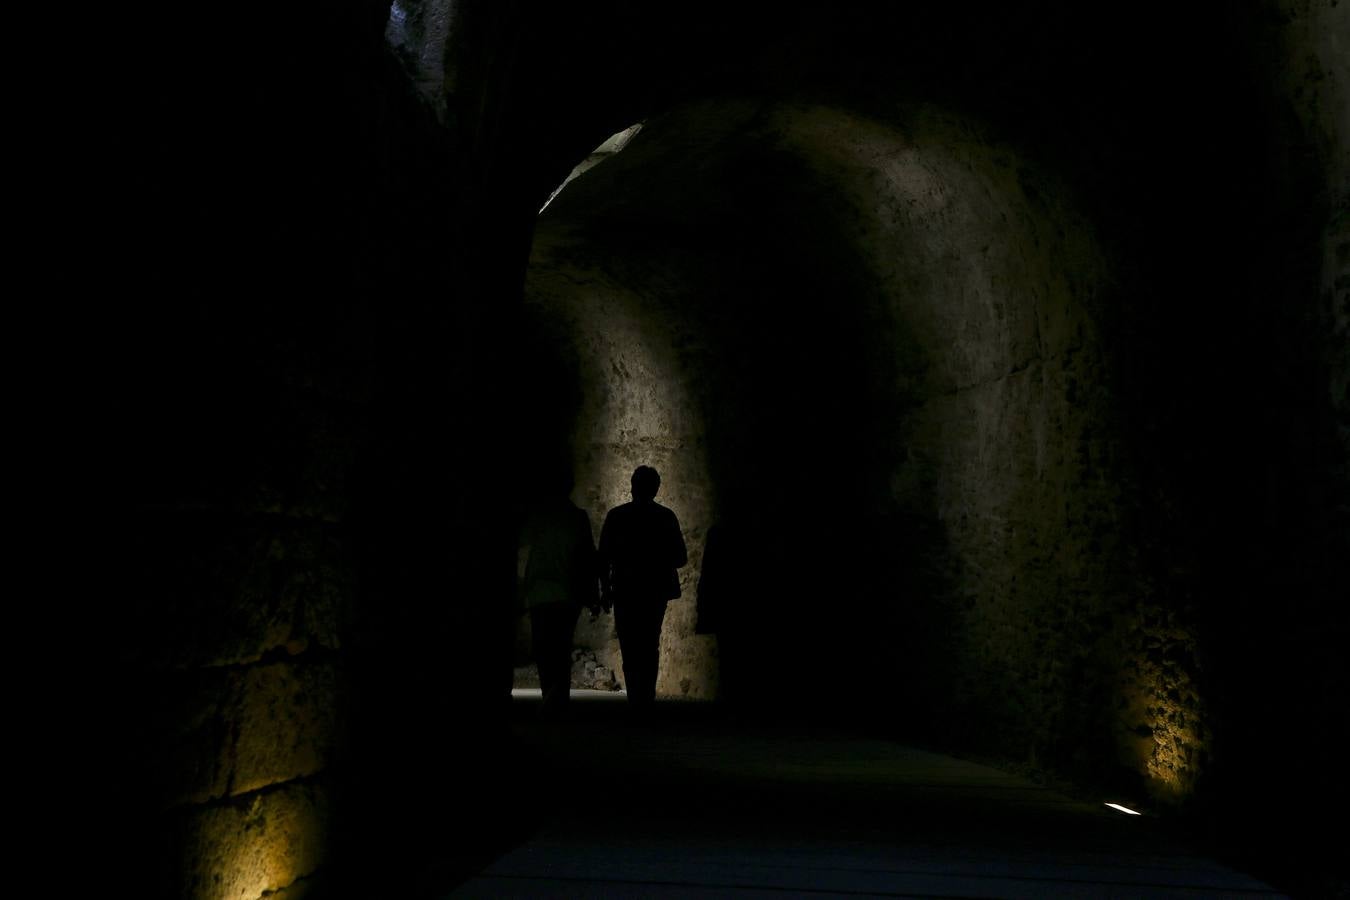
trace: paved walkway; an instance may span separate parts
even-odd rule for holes
[[[533,757],[546,761],[534,775],[544,786],[536,799],[537,832],[449,895],[453,897],[859,897],[1275,897],[1279,893],[1250,877],[1190,853],[1169,836],[1165,823],[1074,800],[999,770],[895,744],[824,731],[732,722],[685,705],[669,705],[649,724],[630,723],[625,706],[612,696],[582,696],[565,725],[539,723],[533,715],[538,702],[527,695],[515,699],[522,715],[517,730]]]

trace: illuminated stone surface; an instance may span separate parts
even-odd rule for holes
[[[232,771],[230,752],[232,738],[227,710],[232,706],[238,673],[221,669],[167,673],[155,677],[153,692],[146,688],[163,717],[150,720],[165,732],[149,731],[144,740],[148,745],[160,747],[161,761],[146,773],[157,786],[157,804],[164,807],[182,803],[199,803],[225,795]]]
[[[761,107],[726,103],[683,108],[649,124],[624,152],[571,184],[541,219],[527,287],[529,306],[581,383],[570,424],[580,501],[598,525],[605,509],[626,499],[628,472],[644,461],[663,471],[662,499],[680,515],[692,556],[662,635],[662,696],[716,696],[718,647],[711,638],[693,634],[695,592],[705,531],[718,515],[745,514],[773,548],[753,561],[759,581],[753,640],[766,691],[816,682],[815,668],[798,660],[802,648],[847,647],[861,691],[881,690],[897,676],[936,686],[908,700],[924,713],[981,723],[965,739],[1023,747],[1031,757],[1061,752],[1083,729],[1116,728],[1117,740],[1132,748],[1138,722],[1109,724],[1115,689],[1138,672],[1117,653],[1120,632],[1137,629],[1120,529],[1130,513],[1114,420],[1111,375],[1097,328],[1106,267],[1090,229],[1054,180],[959,119],[927,112],[887,123],[824,107]],[[604,621],[578,630],[582,645],[615,652]],[[820,305],[779,306],[776,297],[815,290]],[[1172,703],[1192,724],[1200,719],[1193,694]],[[856,634],[851,609],[869,608],[871,629]]]
[[[156,701],[174,714],[158,721],[172,732],[151,734],[145,739],[172,749],[148,774],[154,781],[161,806],[204,801],[249,791],[319,772],[331,752],[337,704],[334,666],[327,663],[279,663],[248,667],[161,673],[154,677]]]
[[[233,792],[242,793],[319,772],[326,764],[331,753],[337,705],[335,670],[331,665],[314,664],[300,665],[277,664],[257,667],[246,671],[238,687],[238,701],[230,719],[237,736],[233,753],[233,771],[230,784]]]
[[[327,837],[328,800],[322,788],[306,784],[296,784],[192,812],[184,825],[184,858],[188,861],[181,896],[195,900],[255,900],[268,891],[278,890],[315,871],[323,863]]]

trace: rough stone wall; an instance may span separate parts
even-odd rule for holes
[[[1350,632],[1345,598],[1350,591],[1350,265],[1350,7],[1335,0],[1278,0],[1256,5],[1259,15],[1250,28],[1244,74],[1253,84],[1246,114],[1263,123],[1252,190],[1260,215],[1243,225],[1257,236],[1234,317],[1235,340],[1252,372],[1233,409],[1255,449],[1239,456],[1250,490],[1238,491],[1242,507],[1213,529],[1223,541],[1207,565],[1211,583],[1194,591],[1207,602],[1201,651],[1207,665],[1200,683],[1217,708],[1213,773],[1197,792],[1201,807],[1221,831],[1253,857],[1284,857],[1284,876],[1292,892],[1331,896],[1345,891],[1344,874],[1331,872],[1319,860],[1336,855],[1335,839],[1301,823],[1320,819],[1320,806],[1344,796],[1344,785],[1325,785],[1319,773],[1335,766],[1347,735],[1344,717],[1324,715],[1350,691],[1350,672],[1342,648]],[[1271,722],[1286,723],[1301,735],[1292,745],[1272,739]]]
[[[832,311],[858,310],[880,339],[848,346],[898,386],[889,399],[868,397],[896,427],[860,442],[917,449],[892,467],[873,459],[857,469],[887,473],[884,495],[904,501],[879,517],[880,544],[935,549],[904,566],[906,592],[958,601],[932,605],[912,624],[941,633],[959,623],[958,652],[915,653],[940,684],[958,684],[952,660],[969,658],[983,675],[961,688],[999,755],[1103,772],[1119,759],[1163,800],[1226,796],[1219,819],[1289,821],[1290,795],[1266,757],[1272,720],[1300,721],[1312,736],[1293,756],[1322,760],[1341,723],[1318,713],[1343,693],[1345,616],[1350,357],[1346,328],[1347,5],[1341,0],[1268,0],[1177,6],[1166,15],[1069,3],[981,9],[916,5],[818,18],[747,54],[734,89],[709,76],[683,93],[847,96],[839,105],[897,127],[893,162],[844,124],[814,126],[836,148],[792,146],[756,109],[650,120],[633,146],[563,192],[559,217],[587,217],[568,207],[568,191],[590,203],[589,232],[569,248],[609,244],[608,258],[592,266],[642,296],[710,295],[731,309],[762,302],[772,275],[756,265],[753,238],[725,263],[720,292],[706,244],[741,240],[718,217],[738,222],[744,234],[789,232],[793,221],[823,222],[820,241],[782,241],[784,264],[806,274],[800,256],[828,257],[842,284],[819,291]],[[722,382],[704,416],[716,519],[729,507],[723,420],[748,415],[742,390],[762,367],[780,377],[821,361],[817,352],[793,368],[768,351]],[[896,111],[896,101],[930,103],[981,123],[989,138]],[[832,613],[804,617],[849,650],[848,674],[863,672],[876,650],[829,627]],[[1271,815],[1239,811],[1249,786],[1261,788]],[[772,292],[800,300],[819,284],[772,284]],[[712,333],[735,333],[734,316],[703,314]],[[925,395],[930,370],[947,370],[947,394]],[[928,360],[924,334],[958,348]],[[1001,214],[1032,237],[997,234]],[[1003,317],[1007,331],[984,333],[970,325]],[[721,364],[732,341],[710,340],[710,357]],[[709,161],[743,153],[755,160],[738,166]],[[655,128],[668,153],[646,155]],[[904,238],[899,253],[868,234]],[[970,238],[995,232],[991,255]],[[895,273],[887,296],[872,271]],[[1054,269],[1094,273],[1066,283]],[[854,181],[853,202],[830,204]],[[786,432],[774,431],[774,446],[793,446]],[[979,614],[980,585],[993,595]]]
[[[1350,547],[1350,454],[1350,7],[1336,0],[1283,0],[1276,4],[1278,16],[1273,43],[1279,48],[1275,59],[1268,61],[1279,75],[1275,88],[1278,112],[1292,111],[1300,128],[1285,138],[1290,146],[1282,148],[1291,169],[1307,164],[1302,155],[1310,153],[1319,176],[1313,197],[1298,196],[1299,210],[1316,219],[1308,224],[1308,247],[1298,247],[1295,252],[1304,252],[1316,268],[1317,308],[1305,325],[1325,371],[1317,374],[1329,377],[1329,403],[1342,452],[1340,465],[1327,474],[1326,483],[1333,494],[1340,486],[1340,506],[1334,515],[1332,531],[1346,535],[1340,546],[1327,548],[1332,555]]]
[[[268,328],[254,330],[252,317],[225,318],[221,306],[202,304],[211,326],[179,333],[173,350],[145,347],[136,366],[117,371],[121,426],[142,439],[135,456],[123,458],[120,529],[108,597],[94,617],[113,652],[100,678],[99,710],[119,737],[108,758],[118,790],[125,798],[128,877],[144,878],[150,895],[194,898],[252,898],[310,886],[330,851],[333,790],[330,768],[339,740],[348,667],[346,639],[356,595],[350,516],[353,467],[363,436],[369,389],[358,336],[335,317],[314,328],[302,310],[272,311]]]
[[[1350,187],[1350,167],[1345,158],[1345,149],[1350,143],[1350,48],[1350,15],[1339,0],[1275,0],[1272,4],[1271,29],[1276,49],[1277,90],[1298,119],[1305,138],[1315,151],[1317,164],[1323,171],[1330,200],[1343,202]]]
[[[669,463],[667,497],[691,526],[761,505],[769,522],[838,521],[865,496],[887,497],[869,552],[917,546],[886,569],[927,606],[901,629],[920,635],[961,623],[959,642],[911,649],[910,700],[894,719],[943,714],[945,685],[966,705],[946,709],[948,727],[977,710],[1007,756],[1074,754],[1086,733],[1159,783],[1185,786],[1205,732],[1196,693],[1228,693],[1219,748],[1230,810],[1259,782],[1275,813],[1299,807],[1286,773],[1332,755],[1343,683],[1347,458],[1350,454],[1350,315],[1346,312],[1347,4],[1341,0],[1192,4],[1159,16],[1069,3],[984,9],[901,4],[888,16],[809,17],[782,47],[752,53],[768,16],[718,17],[708,44],[702,17],[584,16],[559,3],[541,20],[506,3],[400,4],[414,18],[402,41],[432,106],[472,145],[464,167],[389,94],[381,42],[388,5],[359,3],[254,12],[117,10],[123,30],[107,35],[110,110],[94,129],[108,136],[109,225],[85,268],[97,281],[72,295],[135,299],[99,305],[82,324],[101,342],[87,380],[101,412],[77,445],[113,448],[79,460],[117,495],[107,519],[135,570],[87,600],[100,644],[80,684],[98,686],[98,749],[131,884],[173,868],[161,892],[244,895],[316,869],[328,802],[324,771],[344,657],[333,637],[351,555],[341,509],[295,499],[343,496],[354,392],[318,372],[377,331],[395,356],[454,361],[385,373],[384,422],[398,432],[381,461],[411,518],[388,547],[390,560],[423,551],[434,562],[386,589],[401,608],[358,632],[385,643],[385,660],[424,659],[379,683],[406,706],[381,722],[406,730],[371,771],[372,787],[394,766],[438,773],[447,746],[479,765],[491,752],[407,725],[426,709],[439,629],[462,633],[482,661],[496,652],[473,601],[498,594],[488,575],[501,537],[480,515],[507,491],[493,448],[459,451],[504,424],[494,408],[504,319],[465,309],[513,304],[529,217],[582,153],[648,101],[724,89],[723,78],[773,89],[829,84],[864,100],[887,128],[830,113],[761,116],[756,104],[678,118],[645,158],[640,143],[569,187],[556,214],[566,221],[571,193],[614,218],[544,250],[580,279],[565,291],[541,268],[544,288],[585,319],[585,280],[598,276],[601,309],[628,315],[633,349],[592,345],[575,453],[592,462],[583,494],[597,525],[648,442]],[[770,684],[890,691],[880,591],[799,565],[808,541],[792,541],[778,559],[787,609],[760,660]],[[1048,148],[1108,239],[1128,293],[1106,303],[1113,328],[1094,329],[1091,287],[1054,270],[1099,264],[1055,184],[963,126],[894,113],[888,103],[904,93],[966,103],[1029,147]],[[1123,483],[1098,402],[1132,409],[1130,447],[1149,460],[1144,524],[1113,505]],[[1134,357],[1130,399],[1099,399],[1100,342]],[[89,166],[88,120],[55,103],[69,150],[54,184]],[[665,654],[701,671],[713,655],[679,606]],[[456,9],[475,10],[476,31],[441,59],[439,43]],[[842,403],[861,368],[883,374],[884,386]],[[372,298],[382,314],[315,336]],[[676,373],[669,393],[646,392],[635,373]],[[758,466],[770,470],[748,503],[732,492]],[[456,684],[492,693],[473,658]],[[469,259],[480,269],[448,286],[438,272]],[[129,828],[119,814],[150,804],[150,826]],[[69,97],[86,96],[85,66],[69,68]],[[454,606],[440,555],[456,545]],[[473,785],[446,777],[441,795],[461,800]],[[242,846],[273,828],[305,837]],[[408,822],[411,800],[370,821]],[[700,66],[686,66],[691,47],[718,50]],[[690,693],[713,690],[706,673],[690,679]],[[1092,592],[1114,570],[1116,595]],[[848,420],[875,403],[865,429]],[[1129,553],[1153,549],[1137,573]],[[1195,604],[1210,617],[1197,637]]]
[[[125,650],[119,664],[125,675],[110,680],[126,690],[123,709],[129,756],[122,776],[153,801],[154,828],[172,863],[159,890],[166,895],[199,898],[251,898],[304,885],[321,867],[329,845],[331,786],[326,776],[338,735],[343,652],[339,633],[354,597],[349,545],[343,541],[333,495],[341,490],[342,446],[330,428],[298,462],[299,482],[255,484],[271,501],[265,509],[160,507],[143,510],[132,523],[131,564],[141,587],[118,626]],[[326,480],[328,486],[296,494],[291,488]]]
[[[629,149],[568,187],[541,221],[527,288],[529,310],[549,322],[549,341],[571,346],[582,395],[572,411],[582,498],[593,511],[623,499],[627,472],[645,453],[671,459],[682,520],[695,534],[751,494],[758,528],[795,548],[763,587],[760,656],[765,692],[784,692],[848,682],[855,695],[877,696],[963,743],[1069,766],[1104,755],[1159,781],[1181,779],[1204,738],[1199,698],[1184,685],[1194,636],[1149,605],[1125,536],[1133,520],[1112,404],[1112,376],[1097,325],[1106,266],[1087,225],[1052,178],[960,120],[922,109],[897,115],[898,125],[826,108],[729,102],[683,110],[648,123]],[[666,633],[662,689],[671,693],[686,675],[690,622],[680,615]],[[701,469],[665,456],[673,450],[714,455]],[[748,465],[719,442],[749,444]],[[856,633],[858,611],[872,624],[870,634]],[[754,466],[774,474],[757,486]]]
[[[816,470],[832,468],[845,443],[830,441],[830,422],[850,406],[829,396],[839,385],[832,361],[842,350],[829,346],[839,325],[797,301],[796,274],[825,290],[833,277],[803,253],[801,272],[779,266],[784,247],[778,229],[758,230],[766,214],[760,202],[786,203],[763,195],[782,184],[774,179],[745,187],[743,147],[720,160],[708,150],[756,111],[752,104],[734,104],[710,124],[678,115],[655,143],[640,133],[627,150],[568,185],[541,219],[526,287],[529,315],[547,324],[543,344],[568,357],[555,374],[581,386],[559,427],[568,438],[578,469],[578,499],[589,509],[598,530],[606,509],[628,498],[628,475],[641,461],[653,462],[663,474],[662,499],[680,515],[691,560],[681,575],[683,598],[669,606],[659,689],[666,696],[711,697],[717,691],[717,640],[695,634],[695,590],[707,528],[718,517],[775,509],[782,515],[775,577],[792,577],[794,569],[820,570],[795,550],[809,528],[810,510],[831,502],[829,489],[822,491]],[[606,621],[598,634],[582,627],[580,641],[614,647]],[[781,679],[822,683],[805,665],[779,671]],[[803,364],[785,372],[783,355],[801,352]],[[805,344],[815,337],[828,349],[820,359]],[[773,597],[786,586],[776,582],[763,595]],[[774,645],[780,636],[764,635],[761,642]],[[714,454],[722,471],[713,476]]]
[[[927,648],[908,675],[924,685],[929,713],[949,702],[962,711],[940,723],[961,742],[1065,768],[1089,768],[1113,757],[1159,783],[1186,779],[1205,742],[1200,699],[1186,680],[1185,659],[1175,673],[1161,671],[1165,625],[1152,620],[1127,538],[1134,515],[1113,404],[1116,387],[1098,325],[1108,273],[1089,224],[1067,201],[1064,189],[1034,164],[957,119],[922,110],[895,128],[816,108],[782,125],[809,155],[823,183],[839,193],[840,228],[852,227],[900,338],[896,391],[906,398],[895,427],[890,489],[899,519],[931,522],[936,530],[923,554],[894,550],[909,566],[930,566],[929,597],[906,598]],[[1193,652],[1194,634],[1181,634],[1177,646]]]
[[[392,219],[411,229],[436,191],[429,174],[438,134],[379,40],[382,20],[341,4],[317,14],[281,11],[263,29],[226,14],[194,29],[191,15],[148,24],[121,47],[133,70],[117,92],[124,142],[116,188],[126,220],[109,236],[101,289],[127,298],[115,312],[91,312],[98,376],[87,387],[99,411],[87,424],[100,449],[83,462],[102,481],[94,514],[112,535],[98,593],[82,608],[96,641],[79,668],[97,701],[77,751],[111,795],[100,811],[111,856],[98,890],[177,898],[295,897],[320,889],[338,864],[360,868],[333,848],[362,828],[359,815],[336,815],[356,779],[350,742],[353,620],[358,603],[360,542],[354,526],[358,471],[369,442],[372,396],[399,374],[376,360],[399,318],[411,313],[379,292],[412,297],[427,278],[416,238],[372,223]],[[333,70],[321,96],[300,97],[305,74]],[[420,175],[417,200],[403,190]],[[166,69],[193,74],[166,80]]]
[[[1269,4],[1259,32],[1262,51],[1252,63],[1263,78],[1265,110],[1278,125],[1270,130],[1272,172],[1284,193],[1275,209],[1282,231],[1274,238],[1281,261],[1280,278],[1260,287],[1268,295],[1288,297],[1294,311],[1278,318],[1277,340],[1303,345],[1305,356],[1286,378],[1292,393],[1327,390],[1326,397],[1292,396],[1289,402],[1300,406],[1305,421],[1288,423],[1289,453],[1304,453],[1305,462],[1318,470],[1308,476],[1321,481],[1315,490],[1338,497],[1342,505],[1336,515],[1343,528],[1350,527],[1350,492],[1345,465],[1334,461],[1326,472],[1326,459],[1306,456],[1311,430],[1331,418],[1343,459],[1350,458],[1350,283],[1350,99],[1350,9],[1335,0],[1278,0]],[[1325,560],[1307,560],[1304,564],[1322,572]],[[1317,297],[1310,309],[1303,297]]]

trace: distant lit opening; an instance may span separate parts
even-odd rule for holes
[[[572,180],[622,150],[638,134],[642,127],[642,123],[637,123],[611,136],[603,142],[572,170],[565,180],[556,188],[539,211],[540,215]]]
[[[1107,802],[1105,805],[1118,811],[1129,815],[1136,816],[1141,815],[1141,813],[1130,809],[1119,804]]]

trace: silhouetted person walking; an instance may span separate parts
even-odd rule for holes
[[[633,501],[609,510],[602,528],[599,550],[602,603],[606,609],[613,607],[619,637],[629,704],[636,709],[648,709],[654,700],[659,658],[659,638],[668,600],[681,596],[677,569],[687,563],[687,551],[676,515],[653,500],[660,486],[660,475],[651,467],[639,465],[631,479]]]
[[[570,697],[571,655],[574,630],[583,605],[598,613],[596,559],[589,516],[562,494],[542,500],[528,518],[522,533],[522,543],[527,555],[522,590],[525,605],[530,614],[533,650],[539,673],[544,713],[555,713],[564,709]]]

